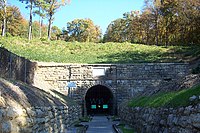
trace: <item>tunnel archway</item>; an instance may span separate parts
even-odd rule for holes
[[[113,94],[109,88],[105,86],[101,85],[96,85],[90,88],[89,89],[86,94],[85,98],[86,106],[86,110],[88,115],[105,114],[112,114],[113,112]]]

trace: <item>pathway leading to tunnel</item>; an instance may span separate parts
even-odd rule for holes
[[[91,122],[87,124],[89,125],[87,132],[86,130],[86,133],[115,133],[115,132],[112,126],[113,123],[112,122],[108,120],[106,116],[94,116]]]

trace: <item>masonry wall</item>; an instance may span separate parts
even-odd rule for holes
[[[0,132],[3,133],[30,133],[34,132],[41,133],[55,133],[66,132],[67,127],[68,127],[76,120],[81,117],[81,108],[78,106],[51,106],[47,107],[35,107],[27,108],[7,107],[0,107]]]
[[[33,82],[34,75],[34,71],[36,67],[36,63],[32,62],[31,61],[26,59],[23,57],[17,56],[17,55],[10,52],[6,49],[0,47],[0,77],[12,79],[21,81],[27,83],[32,84]]]
[[[54,90],[62,93],[71,97],[80,104],[83,104],[87,90],[96,85],[101,85],[105,86],[110,89],[113,94],[114,100],[114,104],[116,105],[126,100],[139,95],[151,95],[161,91],[170,91],[174,89],[178,81],[185,77],[189,73],[188,64],[186,63],[150,63],[128,64],[74,64],[52,63],[48,63],[32,62],[9,52],[7,50],[0,48],[0,77],[9,78],[26,82],[33,85],[46,91],[50,90]],[[68,84],[72,82],[75,83],[76,87],[68,87]]]
[[[119,103],[125,100],[142,94],[149,95],[156,93],[160,91],[164,91],[168,90],[169,91],[173,89],[176,82],[180,80],[188,74],[188,64],[182,63],[152,63],[130,64],[126,64],[122,65],[118,64],[73,64],[44,63],[43,63],[38,63],[37,66],[38,66],[35,72],[34,79],[34,85],[42,88],[44,85],[63,93],[67,95],[71,95],[75,100],[79,101],[83,100],[86,93],[89,88],[95,85],[104,85],[109,88],[110,88],[116,98]],[[68,84],[70,82],[74,82],[77,86],[69,91]],[[104,74],[100,73],[100,72],[104,71]],[[100,74],[98,75],[98,70]]]
[[[200,132],[200,104],[199,104],[195,106],[182,107],[178,108],[150,108],[138,107],[132,108],[125,105],[121,106],[118,107],[118,113],[121,120],[132,125],[137,132],[142,133],[196,133]]]
[[[22,57],[16,55],[3,48],[0,48],[0,77],[9,78],[22,81],[44,89],[45,90],[53,89],[57,91],[61,92],[66,95],[70,95],[72,97],[77,101],[82,102],[87,91],[91,87],[95,85],[104,85],[109,88],[112,92],[117,102],[121,102],[132,97],[143,94],[150,95],[156,93],[160,91],[169,91],[177,87],[173,86],[180,80],[188,74],[188,63],[151,63],[129,64],[73,64],[51,63],[46,63],[32,62]],[[73,82],[76,84],[76,88],[69,89],[67,86],[69,82]]]
[[[0,77],[0,133],[65,133],[67,128],[74,122],[78,120],[81,116],[82,111],[82,107],[69,98],[64,97],[63,95],[58,92],[53,93],[49,93],[42,90],[38,88],[16,81],[11,82]]]

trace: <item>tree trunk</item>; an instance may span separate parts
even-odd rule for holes
[[[155,21],[156,25],[155,24],[156,28],[156,44],[158,47],[158,31],[159,33],[158,28],[158,9],[156,9],[156,23]]]
[[[40,24],[39,29],[39,38],[41,38],[42,34],[42,23],[41,16],[39,16],[39,26]],[[39,8],[39,14],[41,11],[40,6]]]
[[[7,6],[6,8],[7,0],[2,1],[5,3],[3,3],[4,5],[3,6],[4,10],[3,19],[2,32],[2,36],[5,36],[6,30],[6,18],[7,8],[6,10]]]
[[[48,27],[48,40],[52,39],[51,38],[51,30],[52,18],[52,14],[50,14]]]
[[[29,26],[28,39],[31,40],[32,38],[32,14],[33,2],[34,1],[30,0],[30,5],[31,3],[30,8],[30,15]]]
[[[168,18],[166,19],[165,30],[166,28],[165,33],[165,45],[167,48],[169,40],[168,33],[169,28],[168,25]]]

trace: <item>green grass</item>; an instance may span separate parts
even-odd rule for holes
[[[79,121],[84,122],[89,122],[93,119],[91,117],[87,116],[79,118]]]
[[[86,63],[90,64],[97,63],[128,63],[161,62],[184,62],[192,58],[196,58],[200,57],[200,47],[198,46],[191,47],[175,46],[166,47],[158,46],[149,46],[140,44],[122,43],[85,43],[73,42],[57,41],[53,41],[39,40],[39,39],[28,42],[28,40],[23,38],[15,37],[11,37],[7,38],[3,37],[0,37],[0,47],[3,47],[16,54],[20,56],[24,57],[33,61],[51,62],[72,63]]]
[[[120,128],[123,133],[134,133],[134,131],[131,127],[130,129],[128,128],[129,129],[125,128],[125,125],[123,124],[121,124],[117,127]]]
[[[200,96],[200,84],[199,86],[189,89],[187,89],[179,91],[174,92],[162,93],[151,96],[147,96],[136,98],[131,100],[128,105],[132,107],[173,107],[186,106],[190,105],[190,103],[189,98],[194,95],[199,96]],[[199,100],[198,102],[200,102]]]

